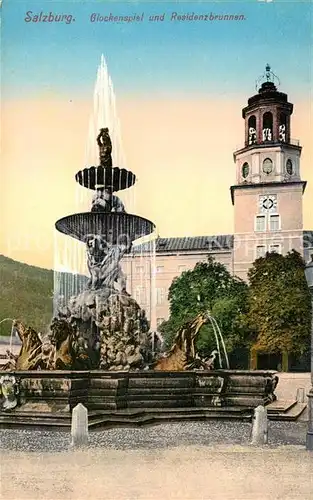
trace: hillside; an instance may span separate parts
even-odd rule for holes
[[[5,318],[19,319],[35,329],[41,330],[45,330],[51,319],[53,302],[52,298],[53,292],[53,271],[25,264],[0,255],[0,321]],[[11,324],[8,320],[0,324],[0,335],[6,335],[10,334]]]

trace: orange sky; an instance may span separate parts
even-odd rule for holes
[[[229,186],[235,181],[235,168],[232,153],[243,141],[244,122],[241,116],[241,110],[247,100],[243,96],[216,101],[198,97],[193,100],[180,98],[151,100],[133,96],[118,103],[124,146],[127,158],[127,167],[137,175],[139,181],[132,189],[136,204],[135,212],[155,222],[161,236],[179,236],[233,233],[233,208],[230,201]],[[78,207],[75,197],[77,190],[74,174],[84,166],[84,155],[89,114],[91,110],[90,102],[67,101],[49,94],[39,97],[35,100],[6,102],[2,107],[1,202],[1,229],[0,252],[14,259],[44,267],[53,268],[53,242],[55,221],[62,216],[87,209],[87,205]],[[303,178],[309,182],[304,199],[304,229],[313,229],[313,170],[310,163],[313,151],[310,123],[310,110],[307,103],[296,100],[293,118],[292,137],[299,138],[303,148],[301,168]],[[126,194],[125,201],[130,200],[132,196]],[[134,207],[128,206],[130,212]]]

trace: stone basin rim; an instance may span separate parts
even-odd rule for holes
[[[38,378],[42,377],[47,378],[57,378],[66,376],[68,378],[76,377],[80,375],[86,377],[87,375],[114,378],[128,378],[133,377],[137,378],[142,377],[150,378],[153,377],[157,378],[176,377],[174,378],[203,375],[208,376],[236,375],[251,376],[269,376],[280,373],[274,370],[257,370],[253,371],[245,370],[222,370],[209,370],[161,371],[147,371],[143,370],[139,371],[116,371],[94,370],[20,370],[8,371],[0,370],[0,375],[7,375]]]
[[[155,224],[151,221],[143,217],[137,215],[124,212],[82,212],[68,215],[56,221],[55,228],[61,233],[72,237],[85,243],[85,239],[88,234],[107,235],[111,229],[117,237],[122,234],[128,234],[134,242],[141,237],[151,235],[156,228]],[[140,222],[143,225],[140,227]]]

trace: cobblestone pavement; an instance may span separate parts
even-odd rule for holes
[[[251,423],[236,421],[220,421],[188,422],[171,423],[138,428],[113,428],[89,433],[89,446],[93,448],[101,447],[120,450],[127,449],[145,449],[164,448],[180,446],[199,445],[208,446],[218,444],[249,444],[251,433]],[[70,449],[70,432],[15,430],[0,430],[0,449],[35,452],[64,451]],[[269,421],[269,446],[274,447],[280,445],[305,445],[307,424],[299,422],[281,422]]]

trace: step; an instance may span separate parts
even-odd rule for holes
[[[97,412],[89,412],[89,428],[129,425],[140,425],[168,421],[191,420],[222,419],[232,419],[251,420],[252,413],[252,409],[237,407],[186,408],[163,408],[143,409],[131,409]],[[71,425],[71,414],[46,413],[24,412],[0,412],[0,426],[6,428],[37,428],[54,429],[59,428],[66,429],[70,429]]]
[[[46,421],[48,420],[40,419],[32,420],[28,419],[16,421],[12,420],[5,420],[0,417],[0,424],[1,428],[34,428],[39,429],[37,428],[51,429],[55,428],[56,429],[71,429],[71,422],[67,422],[54,420]]]
[[[180,421],[186,420],[191,421],[200,420],[217,419],[215,418],[222,419],[233,420],[237,419],[251,421],[251,415],[244,415],[232,414],[220,413],[222,414],[204,412],[206,413],[195,415],[186,414],[174,415],[165,415],[157,414],[159,415],[148,414],[145,416],[141,416],[135,419],[131,419],[123,418],[125,419],[111,418],[97,419],[90,423],[89,428],[94,429],[101,427],[117,426],[122,425],[128,425],[132,426],[137,425],[152,424],[156,423]]]
[[[268,413],[272,414],[273,413],[284,413],[288,411],[297,404],[297,400],[277,400],[267,405],[266,406]]]
[[[288,410],[286,412],[269,414],[268,417],[270,420],[291,421],[296,421],[300,416],[303,412],[307,406],[307,404],[305,403],[297,403],[294,405]]]

